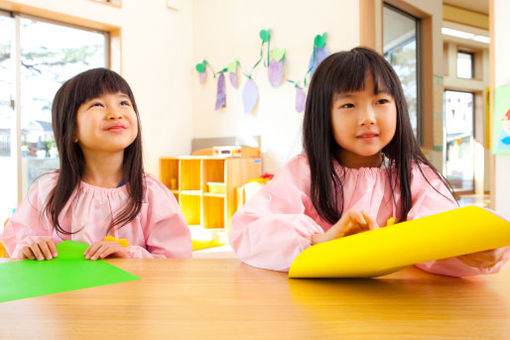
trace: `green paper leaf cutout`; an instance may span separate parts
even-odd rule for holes
[[[235,59],[230,63],[229,63],[228,67],[228,71],[234,73],[236,72],[239,62],[237,59]]]
[[[206,69],[206,63],[204,60],[202,63],[196,64],[195,69],[200,73],[204,73]]]
[[[322,48],[325,46],[327,38],[327,33],[325,33],[321,36],[322,35],[316,35],[315,39],[314,40],[314,46],[319,47],[317,48]]]
[[[259,34],[260,37],[264,43],[269,41],[270,39],[270,31],[269,29],[267,30],[261,30]]]
[[[271,58],[278,62],[282,60],[285,56],[285,49],[284,49],[275,48],[271,50]]]

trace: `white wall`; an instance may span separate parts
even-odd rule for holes
[[[506,0],[494,0],[494,6],[493,14],[494,30],[492,37],[494,38],[495,68],[495,87],[505,84],[510,84],[510,64],[508,61],[508,55],[510,55],[510,36],[508,33],[508,13],[510,13],[510,2]],[[495,185],[493,198],[495,205],[495,209],[507,218],[510,218],[510,199],[509,195],[510,187],[510,156],[506,155],[495,155]]]
[[[359,43],[359,12],[358,1],[342,0],[322,0],[318,1],[298,0],[273,0],[247,1],[231,0],[213,1],[195,0],[193,8],[193,59],[195,64],[205,59],[211,63],[216,71],[226,66],[235,58],[239,59],[243,67],[249,72],[259,57],[261,41],[258,34],[261,29],[271,28],[271,47],[285,48],[287,53],[285,67],[284,78],[302,81],[308,67],[309,60],[313,47],[313,40],[316,34],[328,33],[327,46],[331,52],[353,48]],[[275,172],[293,156],[302,151],[302,121],[303,113],[297,113],[294,108],[295,90],[291,84],[283,82],[277,90],[271,87],[267,78],[267,69],[260,64],[253,75],[259,89],[260,96],[258,104],[251,114],[243,114],[242,91],[246,78],[242,75],[239,89],[233,89],[226,76],[227,107],[215,112],[216,81],[210,72],[205,84],[199,84],[197,72],[192,73],[193,103],[193,134],[195,138],[236,136],[237,135],[261,135],[262,139],[264,171]]]
[[[132,88],[140,111],[145,154],[144,158],[146,171],[157,177],[160,157],[172,155],[188,154],[191,148],[192,128],[192,118],[191,72],[193,68],[192,53],[192,1],[180,1],[181,7],[177,10],[167,9],[165,0],[157,1],[122,0],[122,8],[117,8],[103,4],[85,0],[17,0],[10,3],[29,6],[121,27],[122,31],[122,73]]]

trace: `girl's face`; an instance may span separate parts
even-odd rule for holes
[[[137,116],[130,99],[126,94],[120,92],[116,93],[106,93],[85,102],[79,108],[77,114],[77,128],[76,137],[80,146],[84,153],[91,152],[117,152],[122,151],[134,141],[138,133],[138,127]]]
[[[395,101],[391,94],[382,91],[374,95],[374,81],[370,72],[363,91],[337,94],[332,97],[331,120],[335,140],[340,147],[338,156],[341,163],[347,167],[357,168],[362,167],[375,167],[380,166],[381,159],[380,152],[392,139],[395,133],[397,113]]]

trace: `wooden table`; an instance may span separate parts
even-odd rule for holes
[[[452,337],[466,339],[499,339],[510,338],[510,265],[499,274],[467,279],[459,279],[430,275],[412,267],[378,279],[316,280],[288,279],[286,274],[257,269],[241,263],[236,259],[199,259],[168,259],[140,260],[114,259],[110,262],[142,278],[141,280],[9,302],[0,304],[0,339],[22,338],[53,339],[59,338],[72,339],[128,338],[151,339],[282,339],[368,338],[387,339],[415,338],[420,339]]]

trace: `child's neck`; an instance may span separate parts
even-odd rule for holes
[[[349,168],[358,169],[363,167],[372,168],[381,168],[383,161],[383,156],[381,152],[371,156],[363,156],[343,150],[338,155],[340,163],[345,167]]]
[[[108,188],[116,188],[123,179],[123,173],[122,169],[123,161],[123,151],[114,154],[108,153],[109,154],[98,153],[88,154],[84,151],[85,163],[85,167],[82,180],[89,184],[96,186]]]

